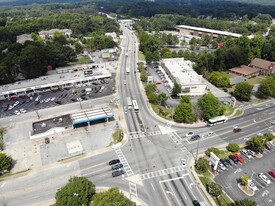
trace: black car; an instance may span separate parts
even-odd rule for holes
[[[229,157],[236,165],[238,162],[238,160],[235,156],[231,155]]]
[[[109,165],[111,165],[115,164],[120,163],[120,160],[119,159],[116,159],[109,161]]]
[[[195,135],[191,137],[190,140],[194,141],[200,139],[200,135]]]
[[[232,166],[232,165],[234,162],[229,158],[225,158],[225,160],[228,164]]]
[[[116,177],[121,175],[125,173],[123,170],[118,170],[113,172],[112,173],[112,177]]]
[[[123,164],[119,163],[117,164],[116,164],[112,166],[112,170],[116,170],[123,167]]]
[[[228,167],[230,165],[226,159],[220,159],[220,161],[224,166]]]
[[[63,103],[60,101],[55,101],[55,103],[61,105]]]
[[[48,138],[49,137],[45,138],[45,144],[49,144],[50,143],[50,139]]]
[[[73,98],[72,97],[71,101],[76,102],[77,100]]]
[[[193,200],[193,202],[192,202],[194,206],[200,206],[200,204],[197,200]]]

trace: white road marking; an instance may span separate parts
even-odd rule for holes
[[[155,189],[152,183],[151,184],[151,185],[154,191],[155,191]]]
[[[1,188],[3,188],[5,186],[6,182],[3,182],[2,186],[1,184]]]
[[[175,198],[178,203],[178,205],[181,205],[177,197],[177,196],[174,195]],[[173,194],[174,194],[174,192],[170,184],[168,182],[168,185],[170,188]]]
[[[163,180],[158,182],[161,182],[159,183],[165,182],[174,181],[175,180],[184,179],[184,177],[190,175],[188,173],[186,174],[184,174],[180,177],[169,179]]]
[[[184,193],[183,191],[182,193],[183,195],[186,200],[187,200],[187,198],[185,194]]]
[[[188,144],[191,144],[189,140],[188,139],[184,139],[186,140]]]

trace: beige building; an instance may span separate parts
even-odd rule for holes
[[[45,30],[38,32],[40,37],[43,39],[41,40],[52,39],[55,33],[60,33],[64,35],[69,38],[71,37],[72,31],[71,29],[53,29],[49,30]]]

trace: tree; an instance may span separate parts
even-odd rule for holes
[[[247,82],[241,82],[237,84],[233,93],[234,97],[236,97],[236,99],[243,101],[249,101],[252,95],[253,85],[252,85]]]
[[[88,206],[90,204],[92,197],[95,193],[95,191],[93,183],[89,181],[86,177],[72,177],[66,185],[58,190],[55,196],[56,202],[56,206],[80,205],[84,205]]]
[[[69,43],[68,42],[66,39],[66,36],[65,36],[62,34],[58,32],[56,32],[54,33],[53,42],[56,43],[57,43],[61,45],[65,45]]]
[[[209,194],[217,198],[222,194],[222,191],[223,189],[221,185],[217,183],[213,182],[208,182],[206,186],[207,186],[207,190]]]
[[[154,93],[149,93],[147,96],[150,103],[157,103],[158,99],[158,95]]]
[[[92,206],[107,206],[105,205],[112,206],[135,206],[136,204],[127,198],[120,192],[118,188],[111,188],[105,192],[98,193],[93,196],[93,201],[91,205]]]
[[[145,87],[145,91],[148,97],[148,95],[155,92],[156,90],[156,85],[154,83],[150,83],[146,85],[148,86]]]
[[[11,157],[6,155],[7,154],[1,153],[0,154],[0,172],[4,170],[10,170],[12,166],[12,161],[13,161]]]
[[[179,122],[192,123],[194,119],[193,114],[192,107],[191,103],[187,104],[189,103],[181,103],[176,107],[174,115],[175,120]]]
[[[208,160],[202,157],[200,157],[196,163],[195,166],[196,169],[203,173],[204,173],[208,170],[209,164]]]
[[[161,105],[165,105],[166,101],[167,101],[168,97],[165,93],[162,92],[162,93],[158,95],[158,102],[159,100]]]
[[[265,98],[271,97],[275,97],[275,76],[274,74],[268,77],[260,83],[260,85],[257,91],[257,96],[260,98],[267,99]]]
[[[82,45],[78,42],[77,42],[73,45],[75,45],[75,51],[77,54],[81,54],[82,53],[84,49]]]
[[[209,80],[211,83],[218,87],[229,87],[230,85],[230,80],[228,76],[229,75],[224,74],[220,72],[212,72],[210,75]]]
[[[143,70],[140,75],[140,78],[142,82],[147,82],[148,78],[148,75],[146,71],[144,70]]]
[[[246,142],[247,149],[248,148],[256,152],[262,152],[264,147],[264,139],[260,136],[256,136],[254,137],[253,137],[249,140]]]
[[[191,103],[191,98],[189,96],[185,95],[181,97],[180,103],[189,103],[187,104]]]
[[[182,89],[181,85],[176,82],[175,81],[174,86],[172,90],[172,96],[176,96],[181,93]]]
[[[256,202],[252,200],[244,199],[245,200],[240,200],[233,202],[235,203],[230,204],[230,206],[257,206],[257,203]]]
[[[242,176],[241,179],[241,183],[242,185],[247,187],[249,178],[248,176]]]
[[[207,120],[217,116],[220,115],[220,103],[218,98],[216,97],[211,93],[206,93],[208,94],[204,94],[198,101],[198,104],[200,107],[203,113],[203,115],[202,113],[203,119]]]
[[[273,141],[271,140],[275,139],[275,135],[274,135],[271,133],[267,133],[265,134],[264,135],[264,136],[267,142],[268,141]]]
[[[240,146],[238,144],[234,143],[229,143],[227,147],[225,148],[229,151],[232,152],[236,152],[240,151]]]

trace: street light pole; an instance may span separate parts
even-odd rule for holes
[[[199,139],[198,139],[196,153],[196,163],[198,159],[198,155],[199,143]]]

